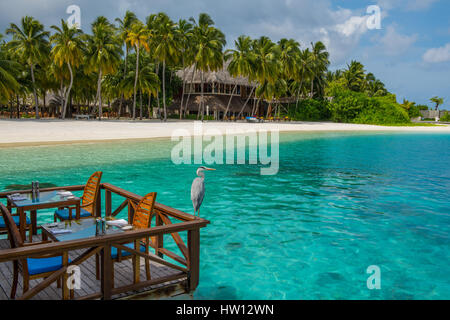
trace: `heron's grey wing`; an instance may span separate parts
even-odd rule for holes
[[[191,187],[191,198],[193,205],[195,211],[198,211],[202,203],[204,196],[205,192],[204,183],[204,179],[198,177],[198,178],[194,179],[194,180]]]

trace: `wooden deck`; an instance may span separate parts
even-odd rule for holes
[[[186,277],[178,280],[170,281],[161,284],[143,288],[122,294],[112,296],[113,299],[133,299],[170,297],[185,293],[186,283]],[[95,270],[95,257],[91,257],[81,265],[81,288],[75,291],[75,299],[82,296],[87,296],[96,293],[100,291],[101,282],[96,279]],[[114,263],[114,288],[133,284],[133,275],[131,258],[120,263]],[[9,300],[13,276],[12,273],[12,262],[0,263],[0,300]],[[171,268],[160,264],[156,262],[151,262],[150,270],[152,279],[161,278],[180,274],[180,271]],[[35,296],[32,300],[61,300],[62,289],[57,287],[56,281]],[[0,239],[0,250],[10,248],[9,240],[5,239]],[[83,253],[83,250],[75,250],[69,253],[71,260]],[[22,277],[19,273],[19,282],[17,292],[20,297],[22,291]],[[43,279],[30,281],[30,289],[35,286]],[[144,266],[142,264],[140,277],[144,280],[146,279]],[[34,241],[41,241],[40,236],[33,236]],[[140,263],[143,264],[143,258]]]

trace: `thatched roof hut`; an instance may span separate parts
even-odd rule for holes
[[[257,82],[249,82],[248,77],[232,77],[227,69],[230,62],[225,62],[222,70],[205,72],[203,73],[204,83],[215,83],[246,86],[253,87],[257,86]],[[182,70],[177,71],[176,73],[179,78],[183,80],[187,83],[200,84],[201,82],[201,73],[199,70],[195,70],[193,65]]]

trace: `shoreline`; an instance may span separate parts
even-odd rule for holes
[[[165,123],[158,120],[105,120],[101,121],[71,120],[41,120],[25,119],[18,120],[0,119],[0,148],[27,146],[39,146],[65,144],[111,142],[149,140],[170,138],[177,129],[193,135],[199,134],[194,127],[194,121],[184,120],[169,120]],[[230,130],[238,134],[252,129],[259,130],[279,130],[279,132],[303,133],[326,132],[388,132],[411,133],[450,133],[450,125],[428,126],[385,126],[341,123],[323,122],[281,122],[261,123],[206,121],[202,124],[202,131],[207,134],[213,130],[218,133],[225,134]]]

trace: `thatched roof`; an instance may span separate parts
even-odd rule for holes
[[[203,73],[204,83],[209,83],[234,84],[246,86],[251,86],[255,87],[257,86],[256,82],[249,83],[248,77],[232,77],[229,73],[227,69],[229,62],[225,62],[222,70],[218,71],[211,71]],[[186,83],[201,83],[201,75],[200,71],[196,70],[194,76],[194,66],[191,66],[176,72],[177,76],[183,80],[183,77]]]
[[[221,112],[225,112],[229,101],[229,96],[213,95],[204,95],[205,103],[205,109],[208,105],[210,112],[217,111]],[[193,111],[198,111],[201,101],[201,95],[195,94],[191,94],[188,104],[188,110]],[[237,96],[233,96],[231,102],[229,112],[239,112],[242,108],[246,101]],[[180,106],[180,100],[175,100],[173,104],[168,109],[174,110],[178,110]],[[245,107],[244,112],[251,112],[252,104],[250,100]],[[185,99],[183,103],[185,103]]]

